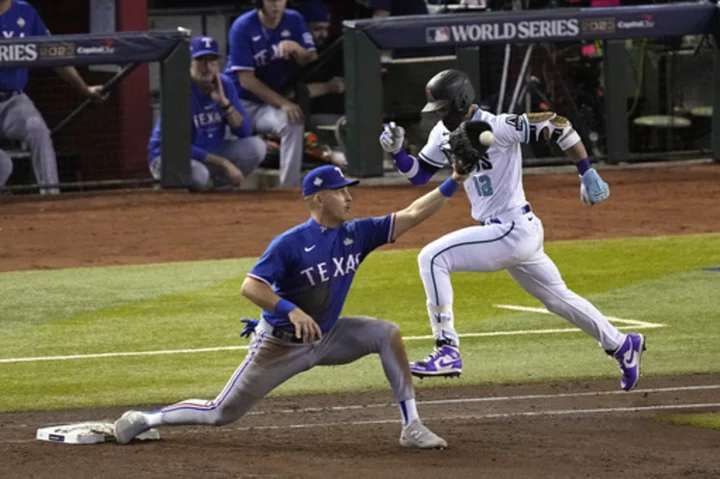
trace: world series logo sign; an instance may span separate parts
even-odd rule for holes
[[[576,18],[569,19],[547,20],[540,20],[513,22],[494,22],[433,27],[426,27],[426,43],[445,43],[454,41],[460,43],[485,41],[535,39],[556,37],[571,38],[579,36],[580,32],[580,21]]]

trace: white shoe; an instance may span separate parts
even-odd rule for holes
[[[118,444],[127,444],[130,442],[137,436],[150,428],[145,418],[144,414],[138,411],[127,411],[114,423],[113,430],[114,435]]]
[[[447,448],[447,442],[435,434],[429,429],[421,423],[419,419],[416,419],[404,427],[400,439],[400,443],[403,447],[426,449],[430,449]]]

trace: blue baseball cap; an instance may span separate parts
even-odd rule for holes
[[[304,197],[309,196],[322,190],[331,189],[337,189],[358,184],[360,180],[349,180],[345,178],[340,168],[332,165],[325,165],[314,169],[307,173],[303,180],[302,193]]]
[[[220,56],[218,42],[211,37],[203,36],[196,36],[191,41],[191,55],[193,59],[206,55],[211,55]]]
[[[297,9],[302,15],[307,23],[322,22],[330,22],[330,13],[328,8],[322,0],[309,0],[297,7]]]

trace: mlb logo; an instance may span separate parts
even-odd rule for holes
[[[450,27],[444,26],[442,27],[428,27],[426,30],[426,41],[429,43],[442,43],[451,41]]]

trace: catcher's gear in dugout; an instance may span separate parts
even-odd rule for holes
[[[456,172],[463,175],[467,175],[477,168],[482,158],[486,153],[489,146],[483,145],[480,141],[479,137],[483,132],[488,131],[492,132],[492,128],[488,123],[481,121],[463,121],[459,127],[450,133],[448,141],[448,145],[453,159],[453,167]]]
[[[464,72],[454,69],[448,69],[440,72],[430,79],[426,86],[427,103],[422,110],[423,113],[442,111],[443,115],[442,121],[448,130],[452,131],[456,129],[465,117],[475,98],[475,92],[468,76]]]

